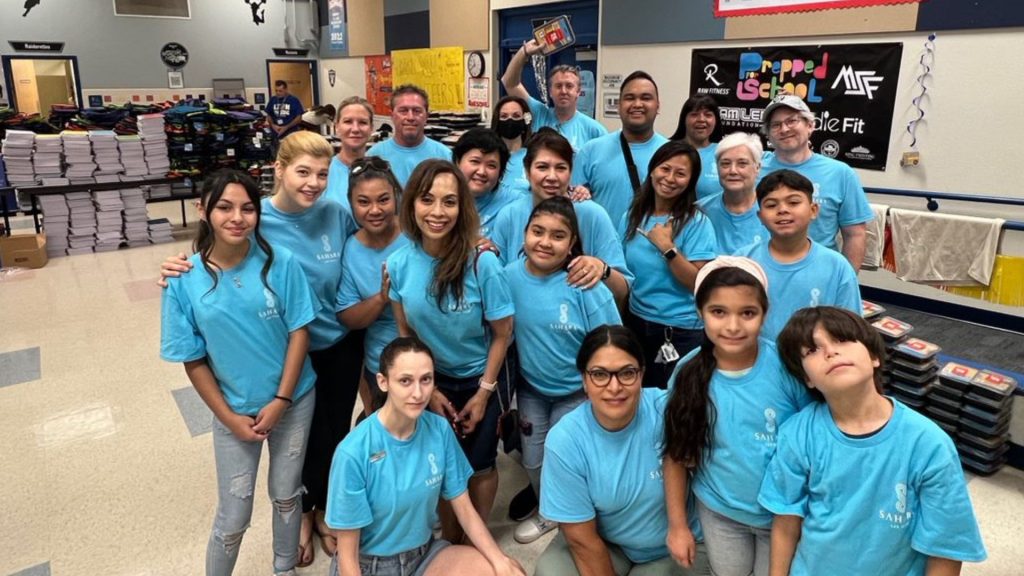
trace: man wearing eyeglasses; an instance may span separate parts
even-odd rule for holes
[[[842,252],[855,270],[859,270],[864,257],[866,237],[866,223],[874,218],[858,176],[847,164],[812,151],[809,144],[815,120],[806,103],[795,95],[783,94],[778,96],[766,107],[762,116],[762,128],[775,151],[765,156],[760,173],[761,177],[780,169],[795,170],[810,180],[814,187],[814,201],[819,205],[819,215],[810,226],[809,235],[813,241],[837,251],[836,235],[841,234],[843,242]]]
[[[573,66],[561,65],[551,68],[548,79],[548,91],[554,106],[550,107],[531,96],[522,83],[522,73],[527,59],[541,52],[541,46],[532,39],[516,52],[504,73],[501,80],[508,94],[521,98],[528,103],[532,117],[531,128],[534,133],[542,127],[551,127],[565,137],[576,150],[592,139],[606,134],[607,130],[600,122],[577,110],[577,103],[581,93],[581,81],[579,69]]]
[[[394,126],[394,137],[374,145],[366,154],[373,156],[380,156],[389,162],[393,173],[403,187],[416,167],[424,160],[436,158],[451,161],[452,153],[448,148],[439,142],[427,138],[424,131],[428,114],[428,95],[422,88],[409,84],[396,87],[391,95],[392,119]]]

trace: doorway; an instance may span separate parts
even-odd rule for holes
[[[77,58],[73,56],[2,56],[5,83],[9,92],[8,96],[11,107],[21,113],[48,115],[52,105],[61,104],[82,107],[83,104]]]
[[[273,95],[275,81],[282,80],[287,81],[289,93],[297,97],[307,110],[318,105],[319,101],[319,89],[316,63],[312,60],[267,60],[268,91]]]

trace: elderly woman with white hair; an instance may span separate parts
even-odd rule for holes
[[[759,179],[763,149],[760,139],[756,135],[742,132],[734,132],[724,137],[718,144],[715,155],[722,192],[702,199],[697,204],[713,225],[720,253],[730,255],[747,245],[769,241],[769,233],[759,219],[755,187]]]

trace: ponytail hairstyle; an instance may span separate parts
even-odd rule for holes
[[[533,208],[524,231],[529,232],[530,225],[536,216],[544,214],[556,216],[562,220],[568,227],[572,236],[569,253],[563,264],[563,269],[568,269],[568,265],[574,258],[583,255],[582,242],[577,218],[572,201],[565,197],[552,197],[542,201]]]
[[[673,202],[670,212],[672,219],[672,237],[677,236],[697,211],[696,185],[702,170],[700,155],[696,149],[684,140],[680,141],[670,141],[662,145],[653,155],[648,165],[648,174],[634,198],[627,214],[626,241],[632,239],[636,235],[636,231],[655,211],[655,194],[652,181],[653,172],[662,164],[678,156],[685,156],[689,159],[691,167],[689,181],[685,189]]]
[[[443,174],[451,174],[456,178],[458,193],[458,213],[454,227],[444,239],[442,254],[434,269],[430,292],[435,297],[439,309],[444,310],[444,299],[449,293],[455,303],[461,303],[464,295],[466,274],[470,259],[480,235],[479,231],[480,223],[473,196],[469,190],[466,180],[460,169],[449,161],[430,159],[420,163],[409,178],[402,199],[400,214],[401,229],[416,245],[423,247],[423,234],[416,222],[415,205],[419,198],[432,190],[436,178]]]
[[[433,364],[434,357],[432,352],[429,347],[416,336],[396,337],[384,347],[380,355],[379,364],[379,372],[386,377],[387,377],[397,358],[403,353],[422,353],[427,355]]]
[[[200,202],[206,218],[200,219],[198,233],[193,242],[193,251],[199,254],[204,268],[214,282],[207,294],[215,290],[219,282],[218,272],[221,268],[209,259],[215,244],[215,235],[208,221],[209,214],[220,199],[228,185],[235,184],[242,186],[245,190],[249,200],[253,204],[256,215],[256,224],[253,235],[255,241],[259,247],[267,255],[267,259],[261,271],[262,282],[267,289],[274,291],[268,283],[267,276],[274,259],[272,248],[260,233],[261,207],[261,195],[259,187],[249,175],[232,169],[221,169],[208,176],[204,181]]]
[[[710,448],[713,442],[713,431],[717,415],[715,406],[710,397],[710,383],[717,365],[714,353],[714,345],[705,332],[698,353],[681,367],[675,379],[666,409],[663,456],[692,467],[695,471],[711,457]],[[725,287],[749,286],[755,289],[763,313],[767,313],[768,299],[764,285],[750,273],[738,267],[723,267],[710,272],[699,286],[695,296],[697,310],[702,310],[716,288]]]

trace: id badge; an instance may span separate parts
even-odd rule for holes
[[[676,361],[679,359],[679,355],[676,349],[671,342],[665,342],[660,348],[658,354],[655,359],[655,363],[668,364]]]

